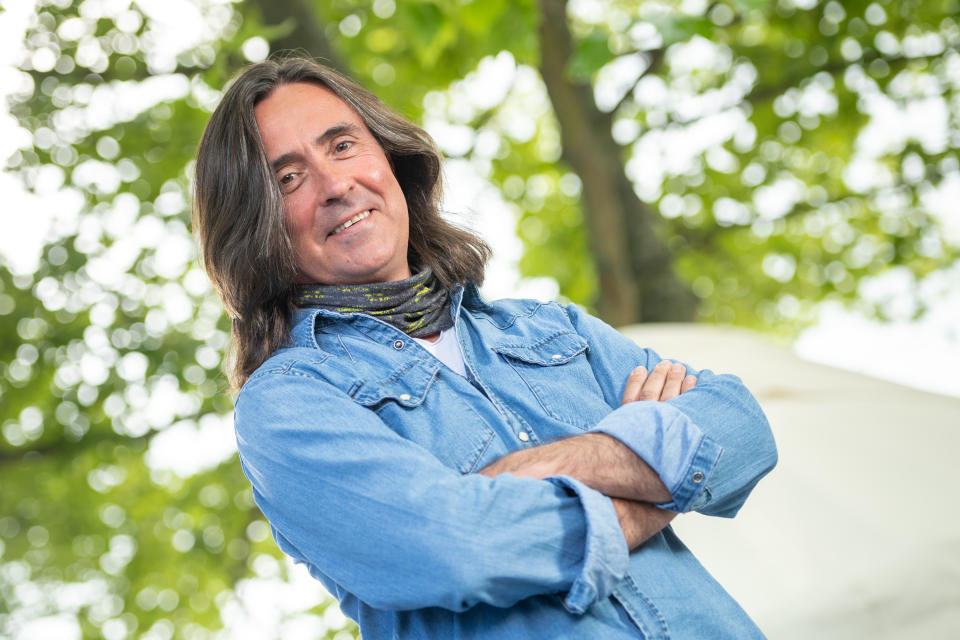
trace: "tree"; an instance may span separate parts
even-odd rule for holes
[[[567,6],[566,1],[457,3],[437,1],[317,3],[315,17],[352,72],[411,117],[444,121],[469,130],[470,143],[447,147],[448,154],[469,159],[516,205],[526,251],[521,266],[525,274],[554,276],[567,297],[593,305],[611,322],[702,319],[778,328],[811,320],[816,303],[828,297],[860,302],[857,285],[897,266],[918,279],[956,260],[958,240],[943,224],[949,206],[932,204],[955,183],[957,22],[955,2],[840,2],[744,0],[695,4],[625,1]],[[513,60],[512,79],[498,100],[466,106],[460,96],[491,57],[507,51]],[[880,133],[889,113],[931,110],[930,127]],[[294,10],[281,3],[256,2],[283,15]],[[534,87],[525,86],[529,67],[540,70]],[[311,42],[287,39],[284,45],[311,50]],[[516,120],[533,121],[517,132]]]
[[[451,136],[439,138],[448,155],[466,159],[499,188],[516,212],[525,249],[523,273],[555,277],[565,297],[594,306],[612,323],[693,318],[774,327],[801,323],[825,297],[858,301],[858,284],[896,267],[918,279],[956,260],[958,242],[938,210],[956,206],[937,203],[959,180],[957,0],[849,2],[739,0],[693,3],[611,0],[607,2],[410,0],[258,0],[235,5],[197,0],[173,28],[187,43],[171,53],[157,6],[75,0],[41,0],[26,31],[21,71],[9,74],[9,106],[25,140],[5,164],[40,205],[56,202],[56,222],[35,273],[0,266],[0,331],[0,403],[0,634],[14,634],[24,621],[65,612],[78,618],[85,637],[193,637],[215,630],[240,581],[284,571],[236,461],[218,459],[184,478],[151,462],[160,441],[175,431],[228,429],[230,401],[219,365],[228,325],[196,262],[188,229],[190,163],[201,130],[228,77],[268,49],[303,49],[360,79],[401,112]],[[879,133],[886,112],[916,113],[924,125]]]

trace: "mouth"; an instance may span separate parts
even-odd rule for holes
[[[358,222],[370,216],[372,210],[366,210],[357,214],[333,229],[329,235],[332,236],[344,231]]]

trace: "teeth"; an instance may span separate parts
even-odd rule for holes
[[[370,210],[366,210],[356,215],[348,220],[342,224],[335,227],[331,233],[332,236],[348,228],[359,221],[364,219],[370,215]]]

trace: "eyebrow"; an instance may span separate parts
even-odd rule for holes
[[[330,127],[320,135],[315,138],[314,144],[318,146],[323,146],[332,139],[344,134],[354,134],[360,130],[356,124],[343,122],[345,123],[338,123]],[[270,163],[271,169],[275,171],[288,164],[301,159],[302,155],[298,152],[288,152],[278,157]]]

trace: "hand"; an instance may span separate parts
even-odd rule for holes
[[[675,397],[695,387],[698,379],[692,375],[686,375],[686,368],[681,364],[663,360],[657,364],[651,373],[643,366],[636,367],[628,378],[621,404],[644,400],[665,401]],[[611,497],[628,547],[631,551],[637,548],[665,527],[678,515],[674,512],[660,509],[646,501],[637,501]],[[668,492],[666,497],[660,497],[659,501],[670,500]]]
[[[665,401],[673,398],[695,387],[698,379],[692,375],[686,375],[686,368],[681,364],[663,360],[654,367],[653,371],[648,373],[647,369],[642,366],[635,368],[628,378],[621,404],[642,400]]]

